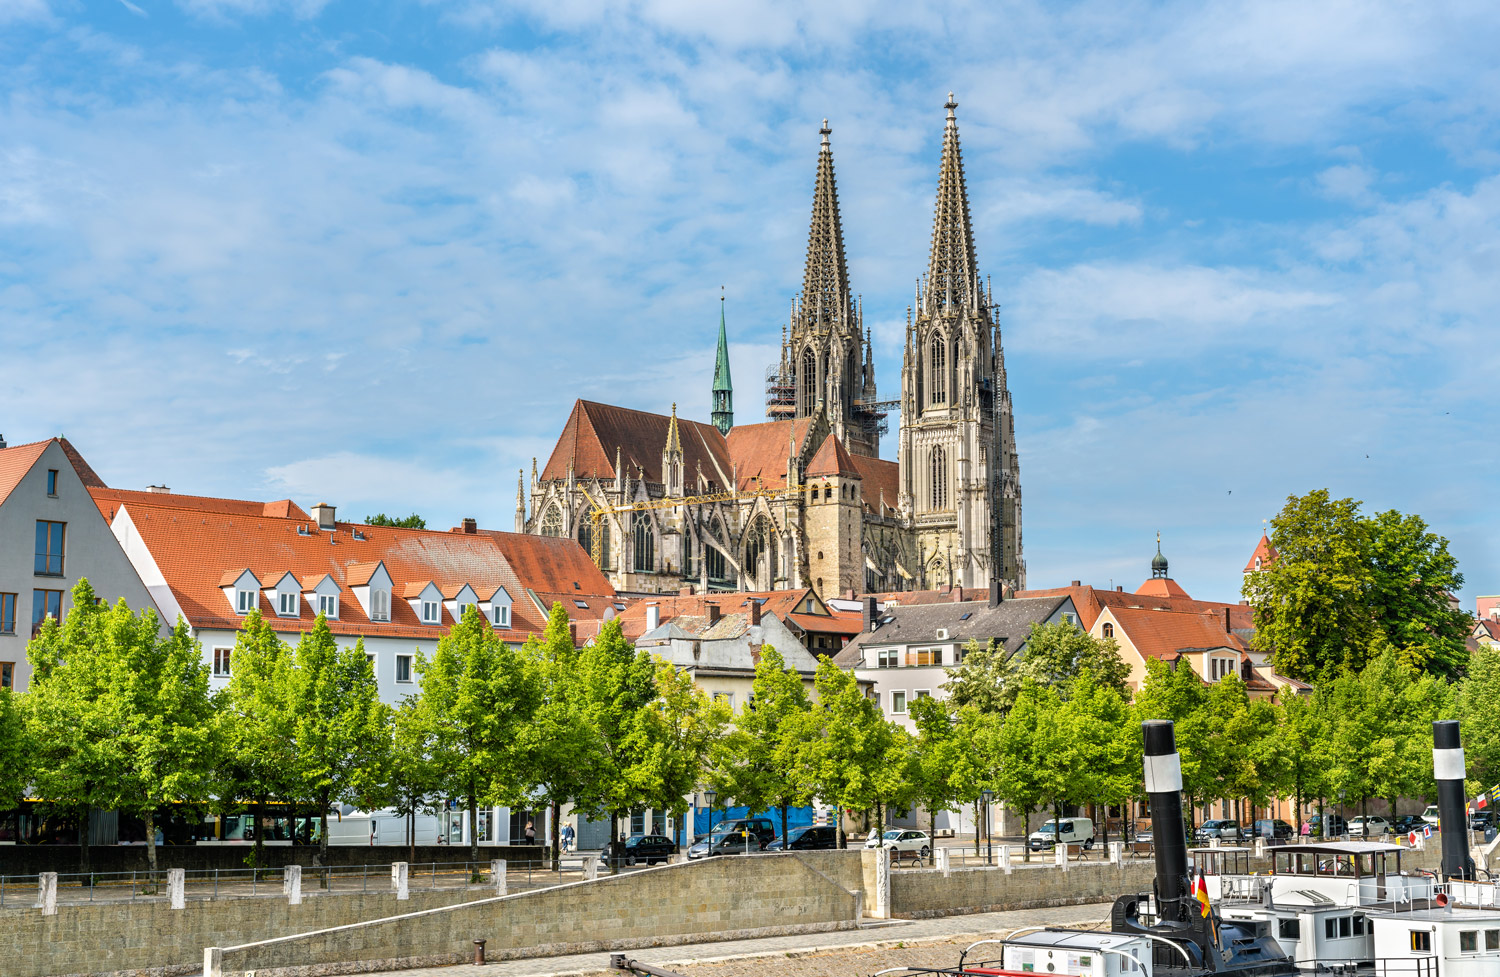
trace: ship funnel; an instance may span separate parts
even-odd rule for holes
[[[1438,720],[1433,723],[1434,748],[1433,753],[1439,815],[1442,854],[1441,871],[1445,879],[1472,879],[1476,878],[1474,862],[1468,852],[1467,835],[1465,786],[1466,764],[1460,737],[1460,723],[1455,720]]]
[[[1187,904],[1190,896],[1185,835],[1181,803],[1182,779],[1180,758],[1175,746],[1174,723],[1157,720],[1143,723],[1144,751],[1144,783],[1150,805],[1156,864],[1155,896],[1158,922],[1177,922],[1187,919]]]

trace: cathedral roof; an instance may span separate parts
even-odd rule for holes
[[[808,464],[806,472],[806,477],[833,476],[840,476],[858,478],[862,476],[850,455],[836,435],[830,433]]]
[[[788,455],[789,449],[801,454],[813,422],[812,416],[791,420],[774,421],[733,427],[727,437],[727,452],[736,467],[740,490],[759,487],[781,488],[786,485]]]
[[[570,462],[576,477],[616,478],[615,461],[617,451],[628,476],[635,477],[638,470],[651,482],[662,482],[661,459],[672,422],[672,417],[578,399],[540,478],[545,481],[566,479]],[[728,448],[723,435],[711,425],[679,418],[677,422],[682,442],[685,469],[691,477],[700,467],[706,477],[720,484],[727,484],[731,470]]]
[[[929,264],[925,309],[930,315],[939,312],[948,301],[957,309],[966,306],[979,282],[975,255],[971,221],[955,112],[956,104],[951,93],[945,106],[947,110]]]
[[[854,466],[862,480],[862,500],[866,509],[878,515],[882,500],[886,507],[893,510],[897,507],[899,498],[899,464],[893,461],[856,454],[851,456]]]

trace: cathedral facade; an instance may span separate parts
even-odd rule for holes
[[[792,304],[779,362],[766,371],[766,422],[736,426],[723,309],[714,370],[711,423],[601,404],[578,400],[548,461],[518,482],[516,531],[575,538],[595,555],[619,592],[645,593],[771,590],[810,587],[826,598],[850,591],[898,591],[950,585],[1024,587],[1018,461],[994,298],[977,273],[953,100],[949,97],[929,267],[908,317],[900,400],[879,401],[869,332],[849,281],[827,121],[822,127],[803,287]],[[900,410],[896,462],[878,457],[891,410]]]

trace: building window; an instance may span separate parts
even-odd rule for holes
[[[58,493],[57,488],[57,482],[58,470],[48,470],[46,483],[47,489],[47,495],[50,497],[57,497]]]
[[[724,554],[712,545],[705,544],[703,549],[706,575],[709,580],[723,580],[727,574]]]
[[[365,656],[370,669],[372,677],[378,675],[377,662],[377,656],[375,653],[367,652]]]
[[[388,591],[376,589],[371,591],[371,621],[388,622],[390,618],[390,596]]]
[[[299,604],[300,594],[296,592],[279,592],[278,597],[278,615],[285,617],[300,616]]]
[[[945,508],[947,503],[947,473],[946,454],[943,446],[933,446],[930,456],[931,480],[931,503],[930,508],[936,510]]]
[[[563,533],[562,514],[559,508],[551,505],[544,516],[541,526],[541,536],[561,537]]]
[[[63,592],[59,590],[33,590],[33,632],[35,632],[45,619],[49,617],[60,620],[61,603]]]
[[[905,714],[907,710],[907,693],[904,691],[893,691],[891,694],[891,712],[894,714]]]
[[[65,523],[39,520],[36,524],[34,573],[40,575],[59,576],[63,575],[63,552]]]
[[[654,570],[654,541],[650,517],[644,513],[636,512],[633,517],[634,569],[638,572],[650,572]]]
[[[1419,953],[1428,954],[1432,952],[1432,933],[1428,930],[1410,930],[1410,948],[1413,953]]]
[[[510,627],[510,608],[506,605],[495,604],[492,608],[492,618],[494,625],[504,628]]]
[[[595,531],[599,532],[599,543],[600,549],[598,566],[602,569],[608,567],[610,559],[609,534],[607,524],[602,520],[596,523],[586,514],[581,514],[579,520],[578,539],[580,546],[593,557],[592,549]]]
[[[413,656],[406,654],[399,654],[395,656],[396,676],[395,680],[399,683],[412,683],[412,664]]]
[[[930,690],[916,690],[915,694],[915,698],[918,699],[930,698],[931,694]]]
[[[318,612],[328,618],[337,619],[338,615],[338,599],[337,595],[324,595],[320,594],[318,597]]]
[[[721,702],[731,709],[733,708],[734,697],[733,693],[725,692],[714,692],[712,696],[714,702]]]
[[[1278,927],[1278,938],[1283,940],[1294,941],[1300,941],[1300,920],[1296,918],[1290,919],[1280,919]]]
[[[421,601],[422,619],[424,623],[431,624],[435,624],[439,622],[439,603],[435,601]]]
[[[936,405],[944,403],[946,398],[946,349],[945,344],[941,336],[934,336],[931,345],[930,364],[931,380],[929,385],[930,389],[930,403]]]
[[[800,378],[801,402],[799,414],[805,416],[811,413],[817,401],[817,378],[816,357],[811,348],[804,350],[801,360]]]
[[[213,649],[213,676],[228,677],[231,673],[231,664],[232,648],[220,647]]]
[[[252,590],[239,590],[235,592],[237,597],[236,608],[238,614],[248,614],[249,612],[258,608],[258,591]]]
[[[1105,623],[1102,627],[1102,636],[1105,638],[1114,638],[1114,625],[1111,623]]]
[[[0,689],[13,689],[14,675],[14,663],[8,662],[0,662]]]
[[[912,650],[908,655],[908,665],[942,665],[942,650],[938,648]]]
[[[13,593],[0,593],[0,633],[9,634],[15,634],[17,595]]]
[[[877,652],[877,667],[884,668],[897,667],[899,664],[899,651],[895,649],[883,649]]]

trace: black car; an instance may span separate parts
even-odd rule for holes
[[[1391,818],[1392,833],[1399,835],[1407,834],[1413,830],[1421,831],[1426,824],[1423,818],[1417,815],[1399,815]]]
[[[764,847],[766,851],[799,850],[825,850],[837,848],[837,832],[833,826],[819,825],[810,825],[788,829],[789,842],[785,843],[779,835]]]
[[[670,838],[658,835],[632,835],[623,842],[614,842],[606,845],[601,855],[607,861],[617,858],[619,862],[627,866],[643,863],[649,865],[667,861],[677,852],[677,846]]]
[[[1496,820],[1495,813],[1490,811],[1479,811],[1472,814],[1470,818],[1470,828],[1477,831],[1482,831],[1494,824]]]
[[[1263,838],[1275,841],[1292,838],[1294,831],[1293,827],[1288,823],[1279,819],[1261,819],[1253,822],[1252,831],[1252,837]]]

